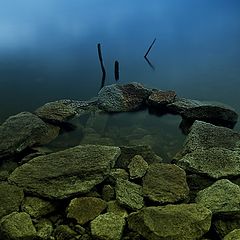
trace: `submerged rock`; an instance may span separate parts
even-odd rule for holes
[[[24,195],[23,190],[20,188],[14,185],[6,184],[8,183],[1,182],[0,185],[0,219],[6,215],[7,215],[15,211],[18,211],[22,201],[23,201]]]
[[[145,102],[149,95],[151,94],[152,90],[150,90],[138,83],[131,83],[129,84],[121,85],[117,84],[114,84],[103,87],[98,94],[99,102],[99,108],[107,112],[126,112],[139,110],[145,106]]]
[[[67,209],[67,217],[75,219],[81,226],[97,217],[107,206],[107,203],[103,200],[99,198],[91,197],[80,197],[82,198],[78,198],[72,199]]]
[[[172,112],[176,114],[180,114],[183,118],[191,120],[199,120],[215,124],[221,126],[230,127],[228,128],[233,128],[237,122],[238,116],[237,112],[232,108],[231,107],[221,103],[213,102],[201,101],[182,98],[178,98],[180,99],[176,99],[176,101],[172,103],[167,105],[167,108]]]
[[[184,170],[173,164],[156,163],[150,165],[148,170],[146,174],[143,179],[143,188],[144,196],[149,198],[150,200],[161,203],[161,204],[166,203],[172,203],[176,202],[181,201],[187,198],[189,193],[189,190],[186,179],[186,174]]]
[[[6,240],[28,240],[33,239],[36,237],[37,233],[29,215],[28,214],[23,212],[19,213],[18,212],[14,212],[2,218],[0,222],[0,238]]]
[[[135,213],[130,214],[128,217],[128,224],[129,228],[139,233],[145,238],[149,240],[158,240],[156,239],[167,240],[171,239],[178,240],[191,240],[200,239],[203,235],[209,231],[211,224],[211,211],[204,207],[200,205],[196,204],[182,204],[178,205],[170,205],[155,207],[147,207]]]
[[[0,126],[0,139],[3,139],[0,143],[0,158],[10,156],[19,153],[23,151],[27,148],[36,145],[40,145],[48,143],[57,137],[59,132],[59,128],[50,125],[43,122],[40,118],[33,114],[28,112],[22,112],[18,114],[10,117]]]
[[[206,189],[202,190],[198,193],[196,198],[196,202],[202,205],[211,210],[213,214],[225,214],[232,215],[238,213],[239,215],[240,211],[240,187],[237,185],[226,179],[222,179],[217,181]]]
[[[114,165],[117,158],[120,154],[120,149],[117,147],[94,145],[87,145],[81,146],[81,145],[66,150],[38,157],[33,159],[19,167],[9,176],[9,181],[13,182],[22,187],[26,192],[33,193],[43,197],[61,199],[69,197],[76,194],[89,192],[93,187],[101,182],[108,177],[111,169]]]
[[[106,213],[102,215],[100,215],[91,222],[91,231],[92,235],[98,239],[111,240],[120,240],[122,236],[125,224],[125,219],[122,217],[113,213]]]

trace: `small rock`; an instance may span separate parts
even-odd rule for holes
[[[35,226],[35,227],[37,231],[37,237],[43,240],[49,240],[50,237],[53,231],[53,226],[50,220],[46,219],[41,219]]]
[[[79,198],[72,199],[67,209],[67,217],[75,219],[80,225],[83,225],[91,220],[95,218],[107,207],[107,203],[103,200],[99,198],[89,197],[83,197]]]
[[[228,234],[222,239],[224,240],[236,240],[240,239],[240,229],[236,229],[234,230]]]
[[[103,200],[107,201],[107,202],[114,199],[115,197],[115,192],[114,188],[110,185],[104,185],[102,191],[102,196]]]
[[[23,201],[24,195],[23,190],[20,188],[14,185],[11,185],[4,182],[1,182],[0,185],[0,219],[6,215],[7,215],[15,211],[18,211],[22,201]]]
[[[37,233],[35,228],[30,217],[27,213],[21,212],[22,213],[14,212],[2,218],[0,222],[0,238],[6,240],[26,240],[33,239],[36,237]]]
[[[176,202],[181,201],[187,198],[189,193],[189,190],[186,179],[186,174],[184,170],[173,164],[156,163],[150,165],[148,170],[146,174],[143,179],[143,188],[144,196],[148,197],[150,200],[161,203],[161,204],[166,203],[172,203]]]
[[[135,210],[141,209],[144,205],[143,198],[142,187],[134,183],[130,182],[126,180],[117,180],[116,187],[116,198],[117,200],[120,204],[125,206],[130,209]]]
[[[115,182],[119,179],[127,180],[129,179],[129,175],[126,170],[119,168],[113,168],[110,173],[109,176],[109,181],[114,184],[115,184]]]
[[[203,190],[199,191],[196,198],[196,202],[203,205],[204,206],[211,210],[213,214],[223,214],[232,215],[238,213],[239,215],[240,211],[240,187],[237,185],[226,179],[222,179],[217,181],[209,187]]]
[[[56,240],[60,240],[73,239],[77,236],[77,233],[71,229],[68,225],[60,225],[58,226],[57,226],[53,233],[54,236]]]
[[[38,218],[48,214],[51,213],[57,209],[53,203],[43,199],[36,197],[25,197],[25,198],[22,204],[22,211],[26,212],[27,213],[32,217],[34,218]]]
[[[102,215],[100,215],[91,222],[91,232],[93,236],[100,239],[109,240],[120,240],[122,236],[125,224],[125,222],[124,218],[120,217],[120,216],[113,213],[106,213]]]
[[[122,206],[121,207],[115,199],[114,201],[110,201],[106,204],[108,204],[107,211],[107,212],[112,213],[113,213],[120,216],[124,218],[128,216],[128,214],[126,210],[126,208],[125,210]]]
[[[130,177],[130,179],[142,178],[145,174],[148,168],[148,163],[144,160],[142,156],[138,155],[135,155],[132,159],[128,166]]]

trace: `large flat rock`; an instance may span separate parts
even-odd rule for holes
[[[57,137],[59,132],[59,128],[51,125],[47,124],[35,115],[29,112],[22,112],[18,114],[10,117],[0,126],[0,158],[10,156],[21,152],[27,148],[36,145],[40,145],[48,143]]]
[[[114,165],[117,158],[120,154],[120,149],[117,147],[94,145],[87,145],[81,146],[81,145],[69,149],[44,156],[37,157],[17,168],[9,177],[9,181],[13,182],[22,187],[27,192],[37,194],[37,195],[49,198],[60,199],[66,198],[76,194],[89,192],[94,186],[102,182],[109,174],[111,169]]]
[[[210,229],[211,223],[211,219],[212,213],[207,208],[197,204],[180,204],[178,205],[170,205],[155,207],[147,207],[135,213],[130,214],[128,217],[128,224],[129,228],[137,232],[142,235],[145,239],[152,240],[192,240],[199,239]]]

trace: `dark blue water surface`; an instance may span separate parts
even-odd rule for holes
[[[10,0],[0,2],[0,121],[11,115],[24,110],[31,111],[46,102],[64,98],[77,99],[88,99],[97,94],[101,83],[101,71],[97,54],[96,44],[101,42],[104,61],[107,72],[107,84],[114,83],[113,65],[115,60],[120,61],[120,83],[136,81],[150,87],[175,90],[181,96],[203,100],[211,100],[224,102],[240,110],[240,97],[239,93],[240,83],[240,1],[236,0],[125,0],[118,1],[104,0]],[[152,70],[143,58],[144,54],[155,37],[157,39],[148,56],[156,70]]]

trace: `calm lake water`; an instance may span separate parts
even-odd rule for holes
[[[50,0],[33,1],[29,0],[0,1],[0,123],[9,116],[24,110],[31,111],[46,102],[65,98],[82,100],[91,98],[97,94],[101,83],[101,69],[99,64],[96,45],[101,42],[104,62],[107,72],[107,84],[115,83],[113,71],[114,61],[118,60],[120,64],[120,84],[135,81],[150,87],[175,90],[178,95],[195,99],[219,101],[229,104],[240,112],[240,97],[239,93],[240,81],[240,1],[236,0],[169,0],[124,0],[120,1],[104,0]],[[149,60],[156,67],[154,72],[142,57],[155,37],[156,41],[148,56]]]

